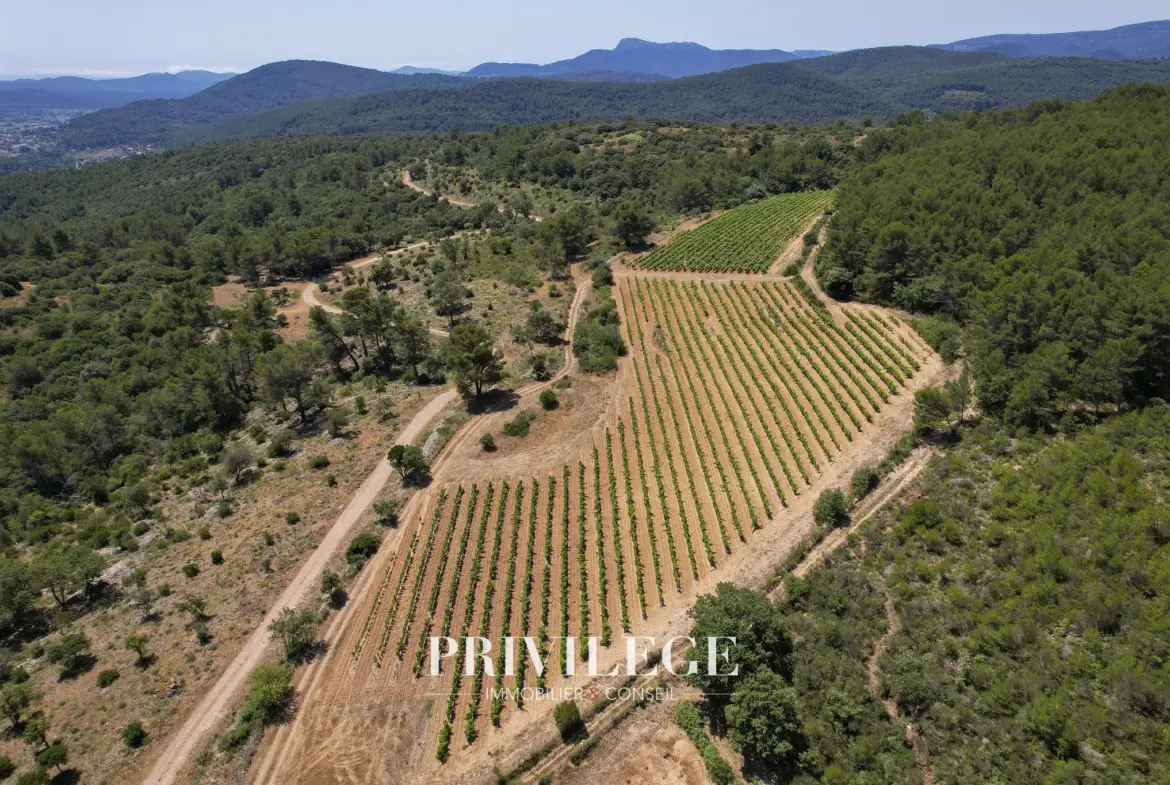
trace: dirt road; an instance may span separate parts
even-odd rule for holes
[[[154,765],[145,781],[145,785],[171,785],[237,705],[250,673],[266,657],[270,643],[268,627],[283,608],[297,606],[319,587],[320,575],[332,558],[351,539],[356,522],[373,502],[393,471],[384,457],[367,478],[321,542],[228,667],[179,729],[172,734],[168,744]],[[455,399],[457,392],[453,388],[440,394],[416,415],[396,439],[396,444],[411,444],[432,420]]]
[[[408,170],[404,170],[402,174],[402,183],[408,187],[418,192],[429,196],[434,194],[432,191],[414,182],[411,177]],[[478,207],[477,203],[457,198],[457,197],[442,194],[439,198],[446,201],[455,206],[467,209]],[[542,216],[536,215],[526,216],[535,222],[541,222],[544,220]],[[499,211],[503,212],[504,206],[500,204]]]
[[[302,291],[302,299],[309,308],[319,307],[330,313],[341,314],[344,310],[323,301],[319,298],[320,290],[319,285],[315,282],[310,282]],[[381,257],[378,255],[365,258],[348,264],[349,267],[356,269],[363,267],[378,261]],[[391,252],[386,255],[392,255],[429,244],[424,241],[409,245]],[[439,337],[447,337],[450,333],[436,328],[429,328],[430,333]]]
[[[332,668],[341,667],[336,661],[341,656],[340,637],[355,618],[361,618],[376,589],[373,577],[381,572],[385,562],[394,557],[398,542],[391,547],[383,547],[364,571],[362,578],[352,587],[352,593],[346,606],[330,620],[322,636],[331,644],[325,656],[314,661],[299,675],[297,685],[300,707],[310,707],[328,691],[327,676]],[[286,780],[281,772],[302,751],[301,747],[305,742],[305,722],[311,711],[299,710],[291,722],[275,729],[254,763],[252,782],[278,785]],[[565,346],[565,361],[556,375],[543,382],[533,382],[517,389],[516,394],[522,397],[534,395],[575,370],[576,362],[571,340],[592,286],[590,278],[579,265],[573,265],[572,269],[578,287],[570,308],[566,333],[570,337]],[[432,463],[431,469],[435,487],[440,485],[445,468],[461,444],[476,437],[479,431],[473,425],[492,415],[470,418],[454,435]],[[399,515],[405,521],[421,509],[425,494],[417,494]]]

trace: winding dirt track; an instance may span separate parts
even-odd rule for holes
[[[310,282],[302,291],[302,299],[308,307],[319,307],[330,313],[337,314],[343,313],[342,309],[322,301],[318,296],[320,292],[318,282]],[[354,269],[358,269],[374,263],[380,260],[381,255],[374,255],[348,264],[347,266]],[[427,245],[429,241],[421,241],[387,253],[388,256],[400,254],[406,251]],[[431,334],[441,337],[447,337],[450,333],[436,328],[428,328]]]
[[[235,658],[179,729],[172,734],[169,743],[155,763],[145,781],[146,785],[169,785],[177,781],[180,774],[233,709],[250,673],[265,658],[270,642],[268,627],[283,608],[299,606],[319,584],[320,575],[334,555],[348,542],[360,517],[373,502],[393,471],[384,457],[364,482],[318,546],[251,635]],[[455,399],[457,392],[453,388],[440,394],[415,416],[398,437],[395,444],[410,444],[439,413]]]
[[[884,605],[888,626],[886,633],[875,643],[874,650],[867,665],[869,690],[874,698],[882,702],[888,716],[895,725],[905,723],[905,738],[911,746],[925,785],[934,785],[933,769],[924,744],[911,723],[906,722],[894,698],[887,698],[883,701],[881,695],[880,670],[879,659],[886,650],[891,639],[901,631],[901,621],[892,596],[884,580],[879,577],[877,581],[884,598]]]
[[[434,195],[434,192],[414,182],[410,175],[408,170],[403,170],[401,181],[404,185],[418,192],[429,196]],[[477,203],[447,195],[440,195],[438,198],[446,201],[452,205],[466,209],[471,209],[479,206]],[[544,220],[542,216],[536,215],[529,215],[528,218],[538,223]],[[498,209],[502,213],[504,209],[502,204]]]

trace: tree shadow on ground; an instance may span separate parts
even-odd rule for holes
[[[470,399],[467,404],[469,414],[478,415],[509,411],[515,408],[519,403],[520,397],[515,391],[506,389],[492,389],[485,392],[477,398]]]

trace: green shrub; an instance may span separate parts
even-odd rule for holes
[[[210,555],[210,560],[213,565],[222,565],[224,562],[224,558],[220,550],[213,550]]]
[[[274,459],[286,457],[291,453],[291,448],[293,437],[292,432],[287,429],[280,429],[272,437],[266,451],[267,457]]]
[[[380,540],[377,535],[372,532],[363,532],[353,538],[346,550],[346,559],[349,564],[362,565],[377,552],[380,545]]]
[[[551,410],[557,408],[559,401],[555,392],[549,388],[541,392],[539,396],[540,405],[546,410]]]
[[[529,435],[531,422],[534,417],[531,413],[522,412],[512,419],[506,422],[503,427],[503,433],[508,436],[513,437],[523,437]]]
[[[120,676],[119,672],[115,669],[106,669],[98,673],[96,680],[97,687],[103,689],[117,681]]]
[[[200,571],[199,567],[195,563],[187,562],[181,569],[182,573],[189,579],[192,579],[199,575]]]
[[[396,527],[399,523],[399,515],[400,503],[395,499],[377,500],[373,505],[374,511],[378,517],[376,522],[380,525],[386,527]]]
[[[130,749],[137,749],[144,745],[148,739],[148,734],[140,722],[134,721],[127,725],[122,734],[122,739],[126,747]]]
[[[16,766],[7,756],[0,756],[0,780],[7,779],[15,772]]]
[[[866,496],[877,484],[879,480],[879,476],[876,470],[870,467],[860,467],[853,473],[851,483],[851,491],[854,499],[860,499]]]
[[[585,726],[576,703],[573,699],[558,703],[554,710],[554,721],[563,741],[569,742],[576,738],[585,730]]]
[[[285,513],[285,520],[288,525],[294,525],[298,524],[301,520],[301,516],[296,511],[290,511]]]
[[[497,447],[494,437],[490,432],[485,432],[480,436],[480,441],[483,451],[488,452],[492,452],[496,451]]]
[[[315,470],[320,470],[330,466],[330,461],[328,457],[324,455],[315,455],[309,458],[308,463],[310,467]]]
[[[846,518],[847,510],[844,494],[837,488],[824,490],[818,498],[814,505],[813,512],[816,523],[823,526],[836,526],[844,522]]]

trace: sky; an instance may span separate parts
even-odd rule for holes
[[[575,56],[592,48],[613,48],[622,37],[636,37],[654,41],[694,41],[714,48],[849,49],[884,45],[941,43],[995,33],[1038,33],[1107,28],[1169,17],[1165,0],[988,0],[972,3],[940,3],[935,0],[835,0],[815,3],[784,0],[578,0],[572,4],[563,0],[443,0],[427,2],[392,0],[207,0],[194,3],[160,3],[156,0],[54,0],[47,2],[4,0],[0,20],[0,78],[70,74],[103,78],[192,68],[241,72],[268,62],[290,59],[317,59],[388,70],[404,65],[463,70],[485,61],[544,63]]]

